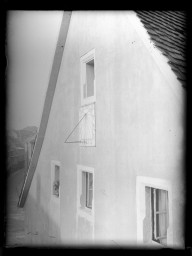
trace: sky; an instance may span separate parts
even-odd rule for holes
[[[7,69],[7,101],[8,105],[7,110],[7,129],[22,129],[28,126],[35,126],[39,127],[47,88],[48,84],[55,51],[61,23],[63,12],[59,11],[9,11],[7,19],[7,49],[6,51],[8,64]]]

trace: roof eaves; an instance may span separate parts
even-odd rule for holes
[[[163,11],[136,11],[137,15],[143,24],[151,39],[154,44],[161,52],[167,59],[169,64],[176,75],[178,80],[180,81],[183,87],[186,87],[186,70],[185,72],[186,64],[186,34],[185,27],[186,21],[185,12]]]

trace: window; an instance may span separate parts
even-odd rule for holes
[[[162,189],[150,188],[151,190],[151,211],[152,231],[152,240],[160,244],[165,245],[167,244],[167,238],[168,218],[168,192]]]
[[[85,76],[86,78],[84,84],[84,91],[83,89],[84,94],[84,98],[85,98],[89,97],[94,96],[94,82],[95,78],[94,71],[94,59],[92,59],[92,60],[86,63],[85,66],[86,64]]]
[[[81,57],[81,105],[84,105],[89,104],[95,102],[96,97],[95,82],[95,51],[93,50]]]
[[[84,166],[78,166],[78,205],[79,205],[78,207],[79,209],[88,211],[89,213],[92,211],[93,207],[93,201],[94,195],[93,191],[94,183],[93,168]]]
[[[81,207],[86,208],[92,209],[93,192],[93,175],[92,173],[83,171],[82,174],[82,192],[80,197],[80,201]]]
[[[88,208],[92,209],[92,205],[93,193],[93,174],[88,172],[83,172],[83,177],[85,180],[85,184],[86,198],[86,202],[85,206]]]
[[[80,239],[86,240],[86,241],[90,239],[94,239],[94,186],[94,168],[86,166],[78,165],[77,166],[77,202],[76,223],[76,234],[79,240]]]
[[[52,196],[55,198],[59,198],[60,196],[60,165],[54,161],[52,161]]]
[[[157,178],[139,176],[137,177],[136,196],[137,218],[137,242],[143,244],[148,244],[158,246],[172,246],[173,242],[172,211],[172,186],[170,181],[165,180]]]

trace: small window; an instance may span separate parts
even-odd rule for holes
[[[82,175],[82,192],[80,200],[81,206],[81,207],[86,208],[92,209],[93,192],[93,174],[88,172],[84,172],[83,170]]]
[[[52,185],[52,195],[56,197],[57,198],[59,198],[60,194],[59,196],[60,180],[60,166],[56,165],[54,167],[54,177]]]
[[[88,172],[83,172],[84,177],[85,175],[86,183],[86,207],[92,209],[92,205],[93,193],[93,174]]]
[[[79,166],[77,167],[78,173],[78,184],[77,182],[78,190],[77,188],[78,194],[77,202],[78,204],[78,209],[81,210],[85,213],[92,215],[93,206],[94,196],[94,169],[91,167],[83,166]]]
[[[151,200],[152,220],[152,240],[158,243],[165,245],[167,244],[167,238],[168,218],[168,192],[164,190],[153,188],[151,188]]]
[[[95,102],[96,93],[95,88],[95,51],[93,50],[81,57],[81,105],[84,105],[89,104]]]
[[[77,237],[85,240],[94,239],[94,223],[95,219],[94,206],[94,168],[89,166],[77,165],[77,201],[76,199],[77,206],[77,210],[76,227]]]

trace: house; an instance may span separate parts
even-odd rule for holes
[[[26,243],[30,245],[67,245],[82,244],[131,246],[184,247],[184,218],[185,192],[183,167],[184,155],[184,129],[185,75],[185,16],[182,12],[172,11],[163,12],[141,11],[137,12],[131,11],[75,11],[64,13],[43,110],[42,118],[34,151],[20,196],[18,205],[25,210]]]
[[[27,173],[32,156],[35,144],[36,139],[37,137],[37,133],[35,133],[32,136],[28,137],[25,141],[24,148],[25,146],[25,167]]]

